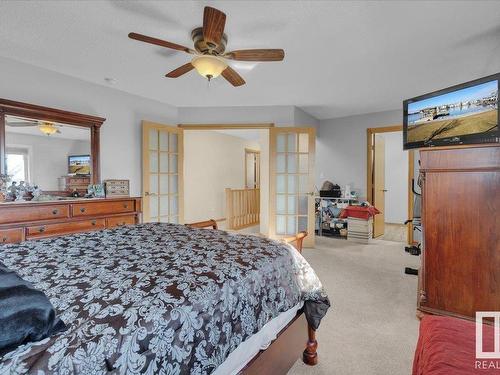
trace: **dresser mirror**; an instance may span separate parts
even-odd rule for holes
[[[96,184],[100,182],[99,169],[99,129],[105,119],[50,108],[0,99],[0,143],[1,175],[8,176],[9,182],[3,186],[3,199],[12,200],[12,191],[26,190],[25,200],[37,199],[47,200],[54,199],[63,199],[67,197],[84,197],[88,184]]]
[[[45,192],[64,192],[77,190],[81,194],[90,183],[91,171],[90,161],[91,156],[90,137],[90,130],[87,128],[7,115],[5,120],[6,173],[12,180],[18,184],[23,181],[27,184],[40,187]],[[77,178],[78,184],[74,183]]]

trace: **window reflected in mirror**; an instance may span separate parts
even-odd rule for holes
[[[31,185],[36,185],[45,192],[64,192],[85,191],[91,180],[91,153],[90,132],[88,128],[9,115],[5,117],[6,171],[13,181],[17,182],[24,181]]]

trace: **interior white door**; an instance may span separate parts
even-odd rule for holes
[[[276,127],[270,129],[270,217],[269,230],[271,238],[278,238],[294,235],[301,231],[307,231],[308,235],[304,242],[304,246],[309,247],[314,246],[315,224],[314,199],[314,168],[315,146],[315,128]]]
[[[375,135],[374,154],[374,166],[373,189],[373,204],[381,213],[375,216],[373,222],[373,236],[374,238],[382,236],[385,231],[385,194],[387,190],[385,188],[385,141],[383,137]]]
[[[160,222],[183,223],[183,133],[182,129],[170,126],[143,121],[143,222]]]

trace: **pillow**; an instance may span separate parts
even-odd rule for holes
[[[63,321],[56,317],[55,310],[46,295],[42,292],[34,288],[32,284],[24,280],[13,271],[0,262],[0,356],[16,348],[20,345],[41,340],[66,329]]]

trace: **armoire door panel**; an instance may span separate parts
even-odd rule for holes
[[[425,173],[423,219],[425,244],[423,286],[425,294],[425,300],[421,306],[466,316],[474,317],[476,311],[500,311],[500,228],[498,216],[500,209],[500,171],[448,171],[434,172],[430,171]]]

